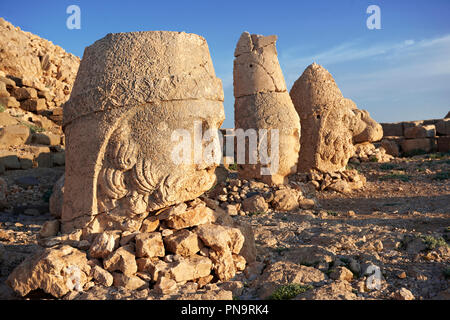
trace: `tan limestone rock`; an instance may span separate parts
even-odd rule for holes
[[[139,234],[135,237],[136,245],[136,257],[145,257],[149,258],[154,257],[162,257],[165,255],[165,251],[164,244],[162,238],[161,233],[157,232],[150,233],[143,233]]]
[[[81,291],[83,287],[89,280],[90,268],[85,253],[69,246],[63,246],[55,247],[42,250],[28,258],[17,267],[9,276],[6,283],[20,296],[24,296],[34,290],[40,289],[58,298],[60,298],[72,290]]]
[[[186,229],[182,229],[169,236],[165,237],[164,240],[165,247],[167,251],[183,256],[189,256],[194,254],[200,251],[202,244],[200,240],[196,234]]]
[[[119,247],[120,233],[112,231],[106,231],[97,235],[94,239],[91,245],[89,250],[89,254],[90,258],[105,258],[113,252]]]
[[[285,81],[279,64],[275,44],[278,37],[274,36],[251,35],[245,31],[241,36],[236,47],[233,73],[234,83],[235,109],[235,128],[245,130],[255,130],[258,135],[258,144],[263,145],[264,138],[267,145],[267,150],[249,150],[248,142],[242,156],[245,152],[245,159],[237,159],[240,177],[247,179],[255,178],[270,184],[281,184],[287,182],[287,175],[295,173],[300,145],[299,141],[300,133],[300,121],[287,91]],[[254,162],[250,163],[249,155],[256,151],[260,155]],[[237,146],[243,145],[237,136]],[[261,133],[260,129],[267,130],[265,136]],[[242,153],[237,150],[238,157]],[[264,155],[269,158],[265,162]],[[245,164],[241,163],[245,160]]]
[[[222,82],[215,75],[206,40],[198,35],[181,32],[151,31],[110,34],[86,48],[69,101],[64,104],[63,124],[66,140],[66,167],[64,207],[62,219],[63,231],[84,227],[87,233],[100,232],[106,229],[137,231],[150,212],[196,198],[212,187],[215,181],[214,170],[217,164],[202,157],[195,163],[191,161],[175,163],[173,153],[175,147],[181,145],[182,136],[177,140],[172,140],[172,133],[178,129],[186,130],[192,140],[199,129],[218,129],[224,119]]]
[[[105,269],[111,272],[116,271],[120,271],[126,275],[134,275],[137,271],[137,266],[134,252],[132,246],[125,246],[119,248],[103,260],[103,265]]]

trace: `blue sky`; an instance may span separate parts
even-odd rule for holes
[[[363,0],[267,1],[168,0],[148,1],[107,1],[44,0],[40,1],[21,1],[20,5],[7,1],[0,1],[0,16],[17,26],[49,40],[81,58],[85,47],[109,33],[135,31],[158,30],[182,31],[199,34],[207,39],[217,76],[222,79],[224,85],[226,118],[223,127],[233,127],[233,107],[234,101],[232,84],[233,54],[236,43],[243,31],[267,35],[274,34],[278,35],[277,49],[281,66],[289,89],[307,66],[314,61],[322,65],[331,72],[344,95],[355,101],[359,108],[368,110],[374,119],[380,122],[441,118],[450,110],[450,0],[415,1],[411,0],[367,1]],[[74,3],[81,8],[81,30],[66,29],[66,8]],[[367,7],[373,4],[381,8],[381,30],[370,30],[366,27]]]

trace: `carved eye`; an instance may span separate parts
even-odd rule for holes
[[[319,114],[315,116],[317,117],[315,118],[320,119],[320,115]]]
[[[250,64],[249,67],[252,68],[253,66],[253,64]]]

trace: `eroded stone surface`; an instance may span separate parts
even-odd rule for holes
[[[65,194],[62,220],[65,233],[76,227],[84,228],[87,233],[100,232],[107,229],[138,231],[149,212],[195,198],[212,187],[215,180],[214,171],[216,164],[200,159],[199,163],[176,164],[172,159],[172,152],[177,142],[169,143],[173,130],[186,129],[192,139],[197,128],[218,129],[224,119],[222,82],[216,77],[205,38],[181,32],[153,31],[128,33],[110,34],[86,48],[70,99],[64,107],[64,128],[66,136],[66,159]]]
[[[278,37],[274,36],[250,35],[247,31],[241,35],[236,48],[233,73],[234,81],[235,111],[235,128],[244,130],[253,129],[257,131],[261,129],[267,129],[268,151],[264,150],[271,159],[272,167],[269,172],[261,172],[266,167],[260,157],[255,163],[249,163],[249,147],[245,151],[247,160],[245,164],[238,163],[239,174],[243,178],[256,178],[271,184],[280,184],[286,182],[289,174],[295,173],[299,149],[300,123],[286,88],[285,81],[278,61],[275,43]],[[275,145],[278,142],[278,158],[274,151],[270,149],[271,144]],[[272,134],[278,132],[278,140]],[[258,139],[265,139],[260,134]],[[239,137],[236,143],[239,147]]]
[[[314,63],[307,67],[301,76],[294,84],[290,92],[291,99],[300,117],[302,133],[301,138],[301,149],[298,162],[298,172],[309,172],[314,169],[323,172],[343,171],[349,159],[355,152],[353,143],[379,141],[383,135],[382,127],[371,118],[367,111],[358,109],[350,99],[344,98],[332,76],[326,69]]]

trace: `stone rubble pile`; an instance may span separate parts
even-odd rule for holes
[[[197,199],[187,203],[182,203],[160,211],[157,215],[146,219],[138,232],[110,230],[90,235],[83,240],[82,231],[75,231],[70,234],[59,235],[59,220],[48,221],[41,230],[41,244],[46,248],[28,258],[11,273],[7,282],[19,296],[25,296],[33,290],[41,289],[59,299],[71,291],[81,292],[95,285],[121,287],[131,290],[151,289],[160,294],[170,294],[176,292],[179,287],[189,282],[201,289],[210,282],[227,281],[245,269],[247,264],[256,260],[256,250],[252,230],[249,225],[236,223],[226,214],[211,209],[202,201]]]
[[[309,173],[298,173],[296,177],[293,177],[295,180],[312,186],[318,191],[322,191],[326,190],[330,191],[334,191],[342,193],[348,193],[353,190],[357,190],[362,188],[366,185],[366,180],[365,176],[354,169],[348,169],[338,172],[326,172],[312,171]]]
[[[216,185],[214,189],[206,193],[208,199],[214,207],[223,209],[231,216],[261,214],[276,211],[291,211],[301,209],[310,209],[316,205],[315,194],[313,189],[303,183],[293,181],[290,185],[280,185],[272,186],[259,181],[231,178]]]
[[[385,148],[381,146],[377,148],[374,144],[369,142],[364,143],[356,144],[355,147],[355,154],[350,158],[349,162],[358,164],[364,162],[376,162],[383,163],[388,162],[395,157],[387,153]]]
[[[405,155],[405,156],[423,153],[441,152],[443,153],[450,152],[450,118],[447,117],[443,119],[438,119],[400,122],[396,123],[381,123],[384,133],[381,145],[385,148],[387,153],[394,156],[398,156]]]
[[[45,115],[60,125],[62,121],[62,104],[68,100],[77,72],[80,61],[78,57],[66,52],[60,47],[31,33],[23,31],[0,17],[0,41],[2,48],[0,55],[0,75],[3,80],[0,86],[0,103],[7,108],[19,107],[27,111]]]
[[[15,27],[0,17],[0,42],[2,48],[0,55],[0,172],[7,170],[28,169],[36,167],[43,167],[62,166],[65,162],[64,147],[65,141],[61,127],[63,111],[62,104],[68,100],[77,71],[80,59],[48,41],[30,33],[21,31],[19,27]]]

